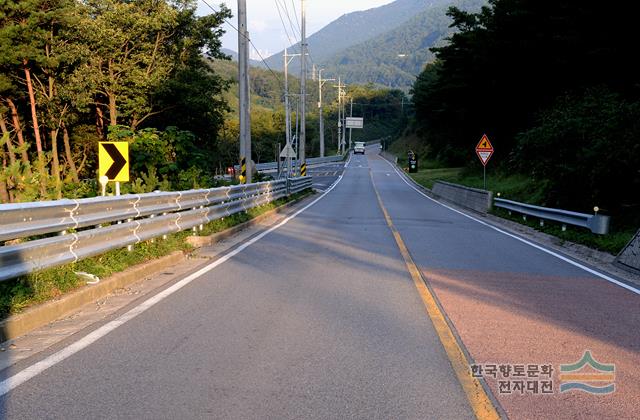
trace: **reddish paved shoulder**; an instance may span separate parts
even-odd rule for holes
[[[521,396],[518,390],[507,394],[506,385],[501,393],[498,381],[516,382],[519,378],[488,375],[487,382],[511,419],[549,418],[640,419],[640,404],[636,401],[640,394],[640,333],[640,300],[637,295],[601,280],[592,278],[539,276],[510,273],[495,273],[465,270],[424,270],[425,275],[476,364],[526,364],[553,364],[553,395],[534,394],[530,391]],[[575,364],[587,349],[600,364],[615,364],[615,390],[612,394],[599,395],[577,390],[560,393],[560,364]],[[590,383],[601,388],[610,382],[603,381]],[[584,368],[581,372],[597,373],[596,369]]]

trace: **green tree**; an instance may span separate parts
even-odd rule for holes
[[[89,12],[82,23],[84,37],[82,41],[88,60],[87,64],[78,69],[75,75],[76,82],[87,92],[86,103],[94,105],[98,114],[108,116],[109,125],[114,126],[124,122],[135,130],[147,119],[162,110],[154,109],[153,94],[169,76],[175,65],[165,46],[171,42],[177,24],[178,12],[168,1],[145,0],[132,2],[119,0],[87,0],[85,4]]]

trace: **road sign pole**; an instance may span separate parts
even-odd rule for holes
[[[487,188],[486,177],[486,168],[487,164],[494,152],[494,149],[489,139],[486,134],[482,136],[480,141],[476,147],[476,153],[481,162],[483,166],[483,180],[484,190],[488,189]]]
[[[116,196],[120,196],[121,195],[120,190],[120,182],[116,182],[115,185],[115,194]]]

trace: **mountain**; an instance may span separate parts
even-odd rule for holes
[[[221,52],[229,56],[230,56],[232,61],[238,61],[238,54],[236,51],[226,48],[221,48]],[[249,61],[249,65],[253,67],[266,68],[266,67],[262,61],[250,59]]]
[[[340,51],[368,40],[398,27],[419,13],[429,8],[444,4],[450,3],[451,0],[397,0],[392,3],[368,10],[349,13],[342,16],[312,35],[307,39],[313,62],[321,63]],[[283,50],[265,60],[273,69],[283,70]],[[293,60],[290,70],[295,73],[299,72],[298,60]],[[300,52],[299,43],[290,48],[290,52]]]
[[[443,3],[432,5],[399,27],[358,44],[342,50],[321,61],[327,75],[339,75],[348,83],[372,83],[389,87],[407,89],[413,85],[416,77],[422,70],[425,64],[433,60],[434,56],[430,48],[443,44],[452,32],[450,26],[451,20],[446,14],[449,7],[455,6],[468,11],[476,11],[486,4],[486,0],[449,0]]]

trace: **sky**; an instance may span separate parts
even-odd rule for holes
[[[264,58],[280,51],[290,44],[280,19],[276,5],[276,1],[280,4],[281,10],[291,41],[295,43],[289,24],[282,5],[286,4],[290,16],[295,27],[294,12],[294,4],[300,20],[300,0],[247,0],[248,27],[253,44]],[[307,37],[344,14],[356,11],[369,9],[393,2],[393,0],[306,0],[307,20]],[[226,23],[224,28],[227,32],[223,38],[223,47],[236,51],[238,50],[237,32]],[[237,0],[223,2],[233,11],[234,17],[230,19],[230,23],[237,27]],[[211,9],[199,0],[198,14],[208,14]],[[210,5],[217,9],[222,0],[206,0]],[[257,52],[252,50],[252,59],[259,59]]]

